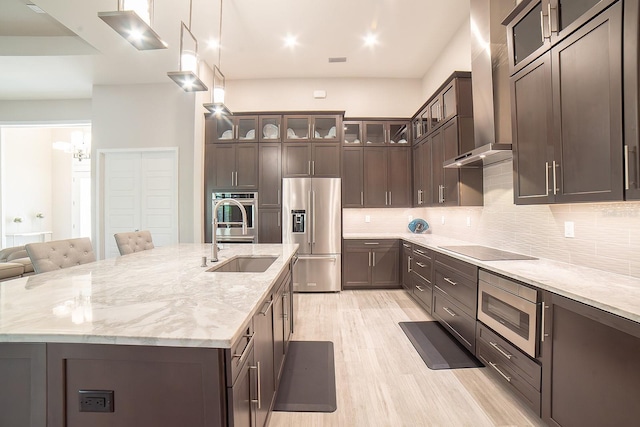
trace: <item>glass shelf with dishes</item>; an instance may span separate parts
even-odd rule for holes
[[[242,142],[257,142],[258,138],[256,131],[258,124],[258,116],[218,116],[212,115],[206,119],[206,133],[207,143]]]

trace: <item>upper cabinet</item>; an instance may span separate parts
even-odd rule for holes
[[[355,146],[362,146],[362,127],[363,125],[361,121],[345,120],[343,123],[343,136],[344,134],[343,143],[344,145]]]
[[[624,195],[623,114],[622,71],[622,2],[618,1],[582,26],[578,26],[605,2],[560,2],[554,6],[566,8],[563,12],[552,7],[551,33],[556,32],[557,44],[551,36],[551,48],[536,59],[522,64],[511,78],[512,122],[514,162],[514,196],[516,204],[564,203],[623,200]],[[514,19],[520,23],[523,14],[529,13],[525,7]],[[565,32],[577,26],[570,35]],[[598,4],[586,9],[588,3]],[[587,10],[579,15],[577,10]],[[637,38],[634,42],[637,50]],[[513,56],[513,45],[510,51]]]
[[[260,115],[259,118],[259,133],[258,137],[260,142],[265,142],[269,143],[274,142],[281,142],[282,140],[281,123],[282,125],[282,116],[278,115]]]
[[[258,142],[258,115],[240,115],[228,116],[224,115],[220,116],[212,115],[206,119],[205,123],[206,129],[206,143],[247,142]]]
[[[342,116],[337,115],[285,115],[283,119],[284,127],[283,141],[287,142],[306,142],[304,141],[340,142],[342,138]]]
[[[511,74],[516,72],[538,57],[553,45],[567,37],[615,2],[614,0],[531,0],[521,2],[504,21],[507,26],[507,35]]]
[[[409,140],[409,131],[410,123],[407,121],[395,121],[375,120],[373,121],[363,121],[363,132],[364,144],[368,146],[373,145],[402,144],[408,144]]]

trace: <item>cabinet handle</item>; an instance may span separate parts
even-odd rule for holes
[[[419,267],[424,268],[426,267],[426,265],[420,262],[416,262],[416,263]]]
[[[448,295],[448,293],[438,286],[436,285],[434,285],[435,288],[445,294]]]
[[[277,227],[281,227],[281,211],[278,211],[277,226]]]
[[[366,242],[363,244],[368,245],[379,245],[379,242]]]
[[[388,192],[385,191],[385,206],[388,206]]]
[[[312,244],[314,244],[315,246],[316,240],[315,242],[316,230],[316,192],[312,190],[312,235]]]
[[[372,266],[375,267],[376,265],[376,253],[374,252],[372,252]]]
[[[310,122],[308,125],[308,139],[313,139],[313,136],[311,124]]]
[[[458,283],[453,281],[447,277],[444,277],[444,280],[450,284],[454,286],[458,285],[456,284]]]
[[[498,365],[492,362],[489,362],[489,365],[500,374],[503,378],[509,382],[511,382],[511,377],[508,376],[501,371],[497,366]]]
[[[542,42],[544,45],[545,40],[546,40],[544,28],[544,14],[542,10],[540,12],[540,24],[541,30]]]
[[[408,248],[412,247],[408,244],[406,243],[405,243],[403,243],[403,247]]]
[[[368,255],[368,266],[370,267],[372,266],[371,259],[371,254],[373,253],[369,252]]]
[[[545,162],[545,174],[546,192],[546,196],[548,196],[549,192],[549,161]]]
[[[283,313],[282,315],[283,319],[288,319],[287,304],[288,292],[284,292],[282,296],[283,300]]]
[[[392,206],[392,193],[391,191],[387,192],[389,193],[389,205]]]
[[[234,186],[234,176],[235,172],[232,171],[231,174],[231,186]]]
[[[554,160],[552,163],[553,165],[553,194],[556,195],[558,190],[557,185],[556,168],[560,166],[561,165]]]
[[[252,335],[243,335],[243,338],[247,338],[249,339],[246,346],[245,347],[242,352],[243,353],[234,353],[232,357],[233,358],[239,358],[238,364],[242,364],[242,361],[247,354],[248,354],[247,350],[250,348],[253,343],[254,339],[254,334],[250,334]]]
[[[447,312],[447,313],[453,317],[455,317],[458,315],[447,307],[445,306],[443,306],[443,310]]]
[[[420,254],[425,255],[427,254],[422,250],[418,249],[414,249],[414,251]]]
[[[255,366],[249,366],[249,369],[256,369],[257,371],[257,400],[253,399],[250,401],[253,403],[257,403],[258,409],[261,409],[261,389],[260,382],[261,384],[260,377],[260,362],[258,361]]]
[[[280,205],[281,203],[281,192],[279,188],[277,191],[277,204]]]
[[[273,299],[272,297],[269,301],[264,303],[263,305],[268,303],[268,304],[267,308],[259,313],[260,315],[264,316],[268,315],[267,314],[271,309],[273,305]]]
[[[361,206],[364,206],[364,200],[363,191],[361,191],[360,194],[360,198]]]
[[[311,233],[307,228],[308,244],[309,245],[311,245]],[[311,207],[311,191],[309,191],[308,194],[308,202],[307,206]]]
[[[552,14],[552,10],[557,12],[557,8],[553,7],[552,9],[551,5],[551,1],[547,4],[548,8],[548,12],[549,26],[550,36],[554,33],[558,34],[557,21],[557,17],[555,18],[553,17],[557,14],[556,13]]]
[[[235,174],[235,185],[237,188],[238,184],[238,171],[236,171]]]
[[[629,149],[628,145],[624,145],[624,164],[625,184],[625,189],[629,191]]]
[[[493,347],[501,354],[505,357],[510,360],[512,357],[512,355],[504,351],[496,342],[491,342],[490,340],[489,344]]]
[[[541,342],[544,342],[546,337],[548,336],[545,331],[545,317],[546,309],[548,309],[549,308],[543,300],[542,304],[541,323]]]
[[[312,161],[311,164],[312,166],[312,170],[311,175],[314,176],[315,176],[315,161]]]
[[[308,161],[308,175],[311,176],[311,161]]]
[[[414,286],[421,292],[425,291],[424,290],[421,286],[417,285]]]
[[[411,271],[411,265],[412,257],[410,256],[408,256],[407,263],[407,272],[410,273]]]

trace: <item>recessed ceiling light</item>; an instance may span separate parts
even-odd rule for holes
[[[372,33],[368,33],[364,38],[364,42],[366,47],[372,47],[378,44],[378,38],[376,34]]]
[[[297,41],[297,37],[293,35],[289,34],[285,37],[284,41],[285,47],[291,48],[295,47],[298,43]]]

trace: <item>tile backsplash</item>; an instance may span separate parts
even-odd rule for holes
[[[598,203],[518,206],[513,203],[512,161],[504,161],[484,168],[484,207],[380,209],[343,209],[343,232],[405,232],[410,216],[424,218],[429,224],[431,233],[529,255],[571,263],[636,277],[640,277],[640,202]],[[574,238],[565,237],[565,222],[574,222]],[[367,214],[370,218],[370,223],[364,222]]]

